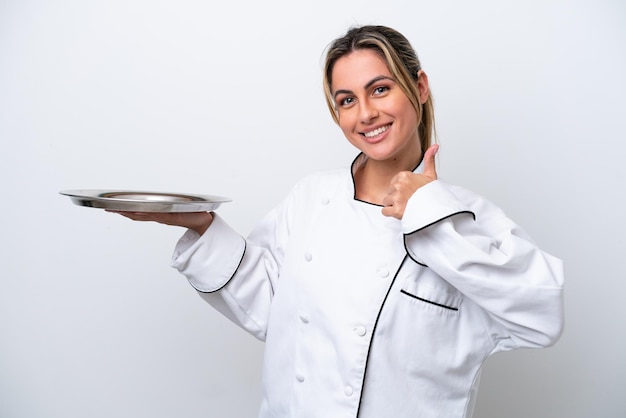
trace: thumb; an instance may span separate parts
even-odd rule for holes
[[[437,179],[436,167],[435,166],[435,156],[437,153],[440,145],[434,144],[429,147],[425,153],[424,158],[424,169],[423,174],[430,178]]]

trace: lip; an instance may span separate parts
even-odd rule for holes
[[[368,131],[363,131],[359,132],[359,134],[363,140],[370,144],[375,144],[382,141],[387,135],[391,129],[392,125],[390,122],[386,124],[382,124],[367,130]],[[364,133],[375,131],[383,127],[388,127],[385,131],[378,135],[373,137],[366,137]]]

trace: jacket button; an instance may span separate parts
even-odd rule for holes
[[[354,328],[354,332],[359,336],[365,336],[366,334],[366,328],[363,326],[358,326]]]
[[[389,273],[389,270],[383,267],[377,269],[377,272],[380,277],[384,278],[388,277]]]
[[[304,257],[306,261],[310,261],[312,260],[312,256],[311,253],[307,252],[304,255]]]
[[[296,373],[296,378],[298,382],[304,382],[305,378],[302,374],[298,373],[297,375]]]
[[[310,321],[309,320],[308,317],[304,314],[302,314],[299,316],[301,321],[302,322],[306,324]]]
[[[354,392],[352,387],[348,386],[347,385],[344,389],[344,392],[345,396],[349,397],[353,395]]]
[[[320,203],[323,205],[328,205],[330,201],[329,200],[327,197],[325,197],[321,199]]]

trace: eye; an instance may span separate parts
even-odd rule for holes
[[[347,97],[339,98],[337,102],[340,107],[348,107],[352,105],[355,101],[355,98],[351,96],[345,96]]]
[[[387,86],[378,86],[373,89],[373,95],[382,95],[388,91],[389,91],[389,87]]]

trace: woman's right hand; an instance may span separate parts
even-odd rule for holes
[[[195,231],[200,235],[204,234],[209,227],[213,220],[213,214],[209,212],[181,212],[173,213],[151,212],[134,212],[111,210],[107,210],[107,212],[116,213],[135,221],[150,221],[168,225],[184,227]]]

